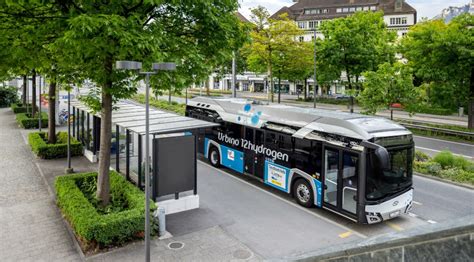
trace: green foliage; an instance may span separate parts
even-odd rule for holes
[[[467,171],[473,171],[474,173],[474,163],[464,158],[465,157],[457,156],[453,155],[450,151],[444,151],[434,156],[433,161],[440,164],[444,169],[449,168],[458,168]]]
[[[33,152],[39,157],[45,159],[51,159],[62,158],[67,157],[67,132],[59,132],[57,135],[57,144],[47,144],[47,133],[43,132],[35,132],[28,135],[28,140]],[[71,145],[70,143],[71,151],[71,156],[77,156],[82,155],[83,149],[82,144],[73,137],[71,137]]]
[[[302,69],[306,69],[305,63],[308,59],[307,50],[308,45],[297,40],[298,36],[303,35],[303,31],[297,27],[297,25],[284,14],[277,19],[271,19],[267,10],[264,7],[260,6],[251,10],[252,14],[251,19],[254,24],[254,27],[250,34],[251,41],[244,46],[242,51],[247,58],[247,62],[249,69],[255,72],[268,73],[269,75],[270,86],[273,86],[273,77],[292,79],[297,78]]]
[[[20,103],[14,103],[10,105],[12,110],[15,114],[22,113],[26,113],[27,111],[27,107],[24,105]],[[28,104],[28,110],[31,111],[31,108],[32,104]]]
[[[401,52],[408,61],[409,66],[413,68],[416,76],[428,86],[426,92],[430,102],[438,106],[453,110],[460,106],[467,106],[470,102],[472,106],[474,102],[474,89],[472,88],[474,77],[474,58],[474,15],[470,14],[464,14],[453,19],[450,23],[446,24],[441,20],[434,20],[424,21],[411,28],[407,36],[402,41],[401,48]],[[474,116],[472,110],[469,114],[471,121]]]
[[[391,64],[385,63],[380,65],[376,72],[371,71],[364,73],[365,80],[363,85],[364,87],[363,91],[358,98],[361,105],[367,113],[375,114],[378,110],[390,108],[393,103],[399,103],[403,105],[405,110],[411,113],[415,112],[418,103],[420,99],[420,95],[417,88],[413,84],[413,77],[408,67],[400,63]]]
[[[424,162],[426,162],[430,160],[431,158],[425,153],[421,151],[418,151],[418,149],[415,153],[415,161]]]
[[[0,108],[5,107],[7,107],[14,103],[17,103],[18,101],[18,95],[17,90],[15,87],[5,86],[4,87],[0,87]]]
[[[415,109],[416,113],[420,113],[438,115],[451,115],[457,111],[454,110],[449,108],[445,108],[434,106],[425,103],[421,103],[417,105]]]
[[[150,99],[150,105],[159,109],[170,111],[176,113],[180,115],[184,115],[185,113],[186,105],[184,104],[180,104],[173,101],[171,104],[167,101],[151,98]],[[138,102],[142,104],[145,104],[145,95],[141,94],[133,96],[133,99]]]
[[[18,124],[22,127],[26,129],[34,129],[39,127],[39,118],[37,113],[34,117],[31,117],[31,113],[19,113],[17,114],[16,115],[16,120]],[[48,117],[47,113],[43,112],[41,114],[41,123],[42,127],[47,127],[48,125]]]
[[[474,185],[474,162],[468,160],[462,157],[458,156],[454,156],[451,152],[445,151],[438,154],[432,159],[426,159],[422,161],[419,160],[418,151],[417,151],[414,164],[414,170],[419,173],[431,175],[461,183],[468,183]]]
[[[395,53],[394,42],[396,38],[396,33],[386,30],[386,25],[383,19],[383,13],[379,12],[358,12],[345,18],[340,18],[327,21],[319,28],[325,38],[317,41],[317,58],[322,72],[325,76],[326,81],[338,79],[343,71],[347,73],[347,86],[351,89],[359,85],[358,81],[364,71],[376,71],[379,65],[385,62],[391,62],[395,61],[394,55]]]
[[[95,242],[102,246],[111,245],[120,245],[127,241],[138,238],[144,230],[145,213],[145,198],[143,192],[115,172],[110,172],[110,180],[112,205],[101,209],[96,209],[96,201],[93,193],[96,189],[97,173],[78,174],[74,175],[57,177],[55,181],[55,186],[57,199],[57,203],[65,217],[69,222],[74,230],[75,234],[88,243]],[[157,207],[152,201],[152,211]]]

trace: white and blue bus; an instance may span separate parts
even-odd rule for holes
[[[411,132],[402,126],[383,118],[326,110],[303,108],[281,105],[264,105],[254,101],[232,98],[216,98],[198,97],[189,101],[186,110],[186,116],[221,124],[210,130],[198,131],[198,150],[216,167],[225,167],[240,173],[254,177],[269,186],[290,194],[301,205],[307,207],[315,206],[329,210],[359,223],[376,223],[408,213],[412,206],[412,164],[414,156],[414,144]]]

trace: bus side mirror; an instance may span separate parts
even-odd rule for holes
[[[385,147],[380,147],[375,150],[375,154],[379,162],[380,166],[383,169],[381,170],[386,170],[390,168],[390,157],[388,152]]]
[[[388,151],[383,147],[377,144],[371,142],[365,141],[361,141],[361,145],[367,148],[374,150],[374,153],[382,170],[386,170],[390,168],[390,157]]]

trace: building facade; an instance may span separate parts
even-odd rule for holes
[[[284,7],[271,16],[276,19],[282,14],[287,13],[290,19],[294,20],[297,24],[299,28],[305,30],[305,34],[299,38],[302,41],[312,41],[314,38],[314,30],[317,37],[324,37],[318,29],[320,25],[329,20],[337,18],[345,17],[359,11],[373,11],[371,12],[382,11],[384,14],[384,20],[389,30],[396,31],[399,37],[405,35],[408,31],[409,27],[415,25],[417,20],[417,11],[404,0],[294,0],[295,4],[289,7]]]

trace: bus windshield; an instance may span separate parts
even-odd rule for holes
[[[379,200],[404,190],[412,185],[412,172],[413,148],[411,145],[410,147],[396,148],[391,149],[387,147],[390,157],[390,165],[389,169],[383,170],[378,165],[378,161],[377,161],[374,153],[369,154],[367,176],[366,196],[367,200]]]

